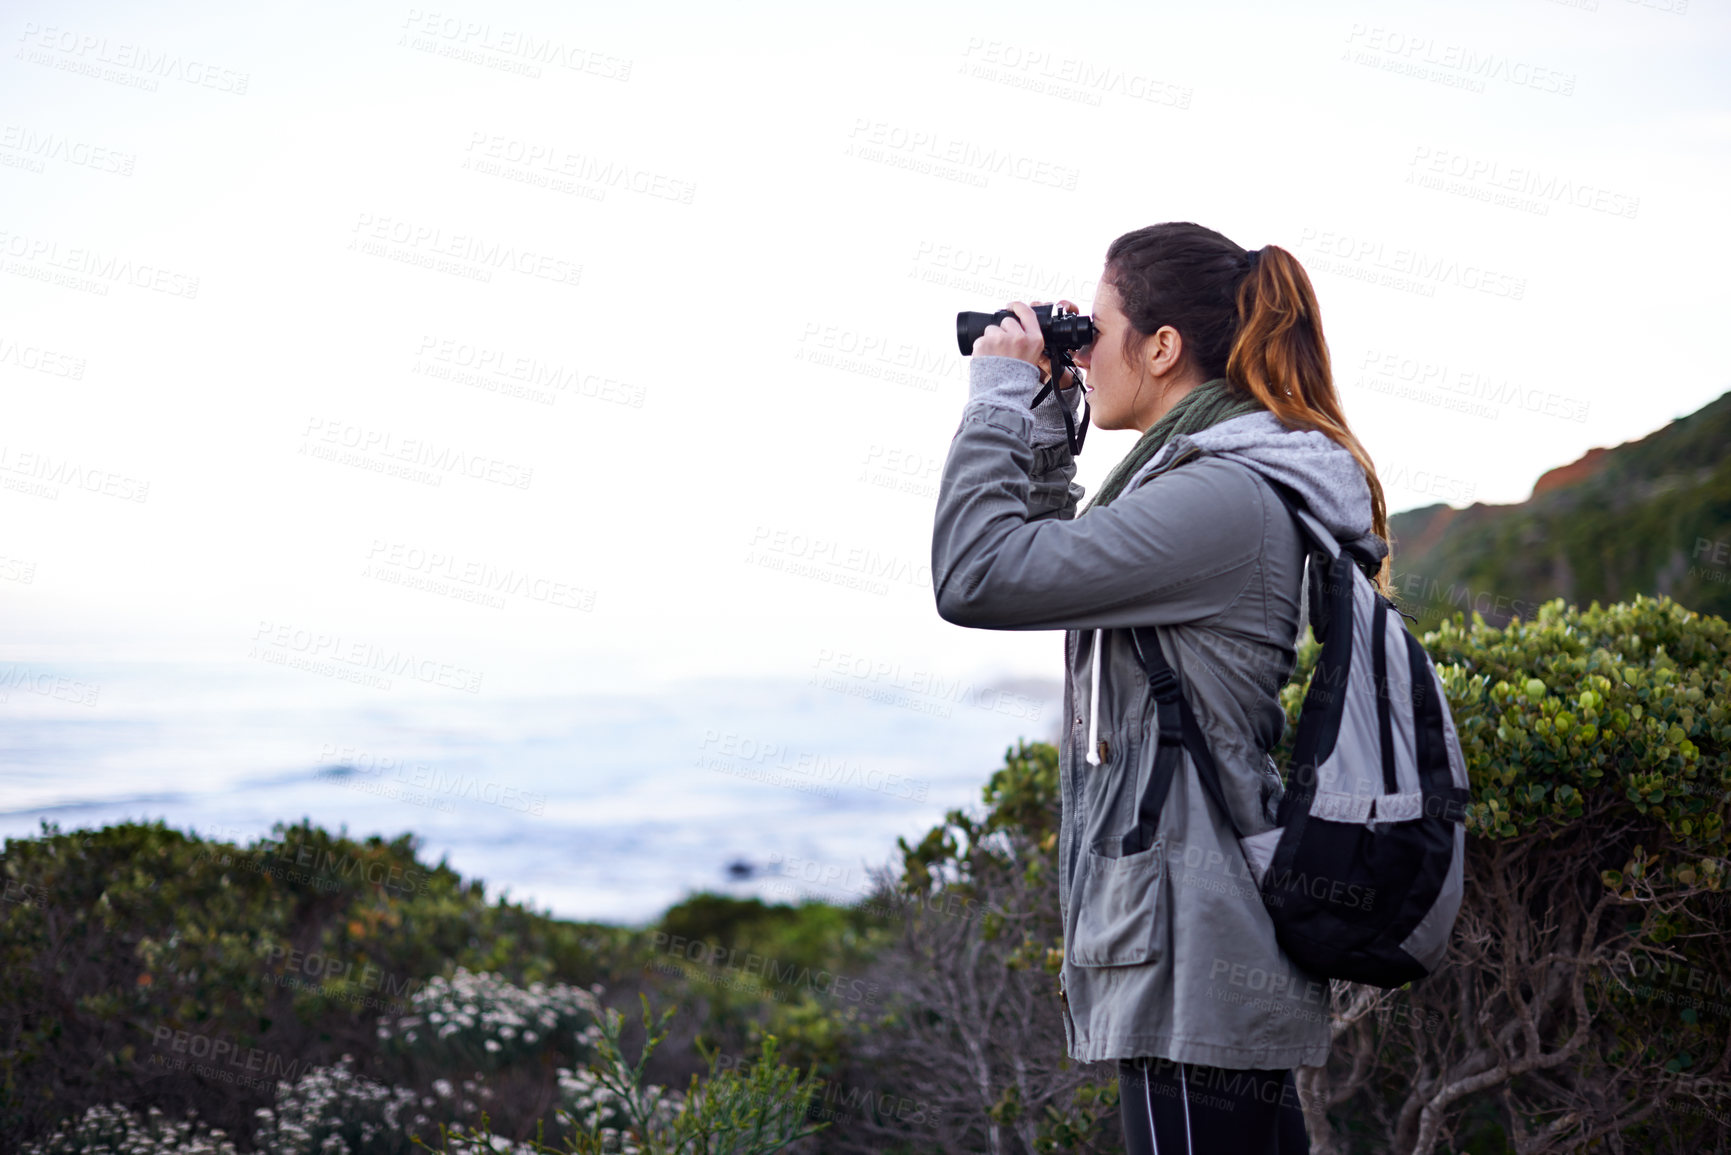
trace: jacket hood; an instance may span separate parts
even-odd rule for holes
[[[1264,410],[1236,417],[1193,433],[1174,435],[1130,480],[1123,492],[1131,490],[1148,475],[1184,453],[1196,450],[1239,462],[1274,480],[1283,482],[1297,492],[1309,513],[1342,543],[1355,544],[1379,560],[1389,554],[1387,543],[1373,532],[1370,490],[1363,472],[1351,453],[1320,431],[1290,429],[1269,411]],[[1087,763],[1097,765],[1100,659],[1105,631],[1095,629],[1092,648]],[[1299,634],[1304,633],[1306,599],[1301,596]]]
[[[1380,560],[1388,554],[1388,544],[1373,532],[1370,490],[1362,469],[1350,452],[1320,431],[1291,429],[1266,410],[1239,416],[1193,433],[1175,435],[1131,480],[1126,489],[1134,487],[1151,471],[1193,449],[1230,459],[1253,468],[1269,479],[1285,483],[1299,494],[1309,512],[1343,543],[1354,543]]]

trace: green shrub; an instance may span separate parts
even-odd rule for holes
[[[1578,610],[1553,599],[1529,623],[1516,619],[1499,631],[1457,615],[1423,638],[1446,690],[1471,780],[1465,898],[1447,961],[1438,973],[1401,991],[1377,993],[1337,984],[1335,1057],[1311,1087],[1333,1120],[1332,1150],[1430,1152],[1439,1144],[1485,1152],[1590,1150],[1613,1135],[1641,1150],[1688,1151],[1715,1133],[1710,1111],[1726,1102],[1731,1019],[1677,1012],[1633,990],[1632,972],[1731,976],[1731,942],[1721,910],[1727,863],[1725,812],[1731,797],[1731,638],[1726,621],[1693,613],[1668,599],[1637,597],[1629,603]],[[1284,701],[1294,721],[1316,647],[1308,645]]]
[[[569,922],[485,897],[482,886],[418,859],[413,838],[356,840],[302,823],[242,848],[142,823],[8,840],[1,854],[0,1133],[57,1155],[121,1146],[142,1152],[406,1150],[597,1150],[631,1141],[649,1151],[771,1150],[788,1141],[826,1152],[959,1150],[1106,1151],[1115,1148],[1115,1089],[1064,1056],[1054,974],[1062,947],[1056,909],[1057,750],[1022,742],[989,778],[980,816],[957,810],[911,845],[861,907],[783,906],[694,894],[646,930]],[[1693,614],[1665,598],[1579,610],[1554,602],[1500,630],[1454,617],[1424,638],[1444,683],[1472,780],[1466,896],[1448,959],[1435,976],[1395,993],[1335,984],[1335,1050],[1328,1066],[1302,1076],[1317,1152],[1584,1151],[1614,1136],[1640,1151],[1707,1150],[1731,1104],[1731,935],[1726,932],[1727,806],[1731,804],[1731,641],[1724,620]],[[734,958],[775,958],[777,975],[842,974],[884,993],[869,1006],[818,997],[802,979],[742,982]],[[622,1059],[630,1024],[602,998],[610,989],[645,1006],[637,1063]],[[1283,701],[1293,720],[1318,648],[1307,640]],[[643,990],[665,991],[692,1013],[651,1024]],[[796,1140],[820,1110],[838,1123]],[[676,941],[706,943],[700,959],[670,949]]]
[[[237,1155],[236,1148],[223,1131],[206,1127],[195,1118],[169,1120],[160,1108],[150,1108],[142,1117],[116,1106],[92,1106],[76,1119],[64,1124],[43,1140],[24,1148],[24,1155],[93,1155],[124,1152],[128,1155]]]
[[[1058,757],[1050,744],[1018,742],[982,788],[983,814],[954,810],[914,844],[899,839],[901,874],[880,871],[870,906],[900,911],[893,940],[878,953],[867,973],[887,994],[873,1013],[827,1015],[827,1027],[841,1042],[823,1094],[824,1107],[849,1121],[822,1138],[825,1152],[1105,1152],[1117,1149],[1115,1075],[1068,1059],[1056,982],[1062,935],[1057,902]]]
[[[246,1144],[256,1110],[272,1106],[275,1085],[352,1058],[356,1074],[387,1084],[424,1084],[464,1056],[454,1081],[482,1072],[505,1105],[493,1110],[499,1125],[532,1135],[536,1119],[551,1118],[558,1067],[581,1059],[574,1007],[541,1007],[555,1016],[550,1044],[528,1050],[508,1033],[513,1005],[493,1004],[474,1030],[432,1041],[424,1056],[396,1045],[391,1028],[463,974],[493,973],[532,993],[536,984],[603,985],[629,999],[641,987],[685,989],[645,974],[647,931],[551,918],[516,904],[488,901],[480,884],[419,860],[413,837],[353,839],[301,822],[246,847],[208,840],[154,823],[65,832],[47,825],[39,838],[8,839],[0,853],[0,962],[8,981],[0,987],[0,1136],[28,1139],[91,1107],[162,1108],[169,1119],[195,1115]],[[681,1079],[700,1066],[681,1048],[656,1057],[660,1077]],[[680,1029],[701,1028],[701,1014]]]
[[[676,1007],[653,1022],[647,997],[642,998],[645,1041],[636,1064],[624,1060],[621,1013],[603,1006],[600,984],[576,994],[576,1003],[589,1024],[581,1033],[593,1062],[559,1069],[553,1143],[546,1143],[545,1120],[530,1142],[499,1132],[482,1102],[498,1097],[480,1080],[433,1078],[425,1091],[380,1082],[356,1073],[351,1056],[276,1084],[273,1105],[257,1109],[251,1148],[266,1155],[463,1155],[510,1152],[520,1155],[602,1155],[603,1151],[649,1155],[770,1155],[822,1130],[805,1120],[817,1082],[789,1070],[778,1061],[774,1039],[766,1039],[754,1063],[742,1070],[720,1068],[720,1052],[711,1053],[708,1079],[693,1077],[683,1094],[649,1082],[645,1074]],[[25,1155],[238,1155],[224,1131],[205,1126],[192,1111],[177,1121],[155,1106],[142,1116],[115,1104],[94,1106],[23,1149]],[[499,1036],[530,1048],[529,1058],[546,1059],[551,1035],[521,1029],[524,1023],[550,1024],[555,1008],[573,1001],[569,990],[520,990],[494,974],[464,975],[424,999],[422,1026],[438,1017],[494,1042]],[[420,1037],[423,1042],[438,1039],[436,1030]],[[453,996],[472,1000],[453,1007]]]

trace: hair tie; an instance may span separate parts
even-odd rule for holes
[[[1263,250],[1259,249],[1247,251],[1247,269],[1253,271],[1258,263]]]

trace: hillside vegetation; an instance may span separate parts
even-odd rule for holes
[[[245,848],[139,823],[8,840],[0,852],[0,1150],[42,1155],[387,1155],[508,1153],[641,1151],[643,1155],[1109,1154],[1120,1150],[1114,1063],[1075,1064],[1066,1057],[1056,977],[1063,946],[1057,902],[1058,750],[1024,741],[981,770],[983,810],[956,810],[900,850],[865,904],[781,906],[695,894],[644,929],[569,922],[486,897],[481,886],[420,857],[413,837],[358,840],[300,823]],[[1503,630],[1456,615],[1424,637],[1448,697],[1472,784],[1464,901],[1446,961],[1433,976],[1394,992],[1335,982],[1330,990],[1331,1060],[1297,1079],[1315,1155],[1724,1151],[1731,1106],[1731,826],[1731,626],[1665,598],[1581,609],[1553,600]],[[1293,722],[1320,646],[1307,638],[1282,702]]]
[[[1480,612],[1491,625],[1502,625],[1515,615],[1529,620],[1540,604],[1556,596],[1578,605],[1624,601],[1637,594],[1666,595],[1702,613],[1731,616],[1731,392],[1643,438],[1607,449],[1597,449],[1540,477],[1529,500],[1515,505],[1473,505],[1460,511],[1441,504],[1395,514],[1390,519],[1395,587],[1404,609],[1419,618],[1415,630],[1432,629],[1450,612]]]

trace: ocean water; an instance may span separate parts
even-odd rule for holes
[[[1058,728],[1059,681],[887,688],[848,677],[691,680],[636,692],[497,695],[430,689],[418,696],[354,686],[260,663],[184,663],[10,664],[0,676],[0,837],[32,836],[46,819],[66,830],[144,819],[243,844],[268,835],[274,822],[302,819],[356,836],[416,834],[423,859],[486,881],[489,898],[504,895],[565,917],[642,924],[690,892],[705,889],[775,901],[855,901],[870,887],[867,870],[894,862],[898,835],[915,841],[952,807],[980,807],[980,788],[1018,739],[1051,741]]]

